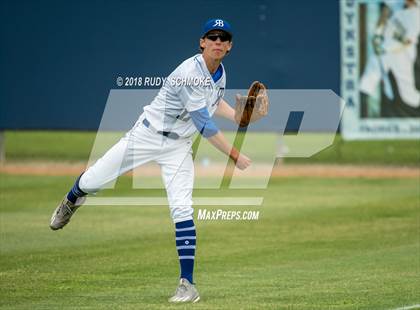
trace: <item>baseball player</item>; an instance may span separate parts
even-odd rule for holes
[[[83,204],[86,195],[98,192],[104,185],[137,166],[153,161],[159,163],[167,194],[171,216],[175,225],[176,247],[179,255],[180,269],[180,281],[175,293],[168,301],[173,302],[197,302],[200,298],[193,281],[193,273],[196,244],[196,231],[193,219],[192,196],[194,173],[192,154],[192,137],[197,131],[214,146],[231,158],[239,169],[245,169],[251,164],[251,160],[232,146],[218,128],[212,119],[213,113],[235,122],[235,111],[223,98],[226,81],[226,73],[222,61],[232,48],[232,33],[230,24],[222,19],[211,19],[205,24],[203,33],[199,41],[202,52],[182,62],[170,75],[152,102],[146,107],[131,130],[110,149],[92,166],[79,176],[73,186],[53,213],[50,224],[51,229],[56,230],[63,228],[68,222],[79,206]]]
[[[360,85],[360,91],[366,94],[374,97],[378,83],[383,79],[384,81],[384,93],[390,100],[394,100],[393,90],[389,81],[388,74],[390,71],[394,76],[396,81],[396,85],[403,101],[412,111],[417,111],[420,106],[420,91],[416,89],[415,80],[414,64],[416,59],[418,38],[420,33],[420,0],[407,0],[389,1],[389,10],[393,9],[392,14],[389,20],[383,18],[379,21],[373,41],[374,45],[375,57],[371,57],[361,78]]]

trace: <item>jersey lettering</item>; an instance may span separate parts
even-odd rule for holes
[[[215,25],[214,23],[213,27],[217,26],[220,27],[224,27],[224,23],[223,20],[218,19],[216,20],[215,21]]]

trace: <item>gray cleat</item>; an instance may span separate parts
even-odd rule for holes
[[[174,303],[190,302],[194,303],[199,301],[200,297],[198,292],[194,285],[190,283],[187,279],[181,277],[179,285],[176,290],[174,296],[173,296],[167,301]]]
[[[70,221],[70,219],[75,212],[84,202],[86,198],[87,197],[82,197],[77,199],[76,203],[74,204],[67,199],[67,195],[65,195],[62,201],[55,210],[52,215],[50,223],[50,227],[52,230],[56,230],[61,229]]]

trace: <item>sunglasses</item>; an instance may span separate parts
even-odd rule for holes
[[[205,37],[212,41],[216,41],[219,37],[221,41],[222,42],[231,41],[231,36],[229,34],[225,33],[217,33],[213,34],[209,34]]]

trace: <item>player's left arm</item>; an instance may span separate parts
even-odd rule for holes
[[[235,117],[234,119],[235,114],[235,110],[222,98],[221,98],[215,113],[218,116],[220,116],[232,121],[233,122],[235,122]]]

